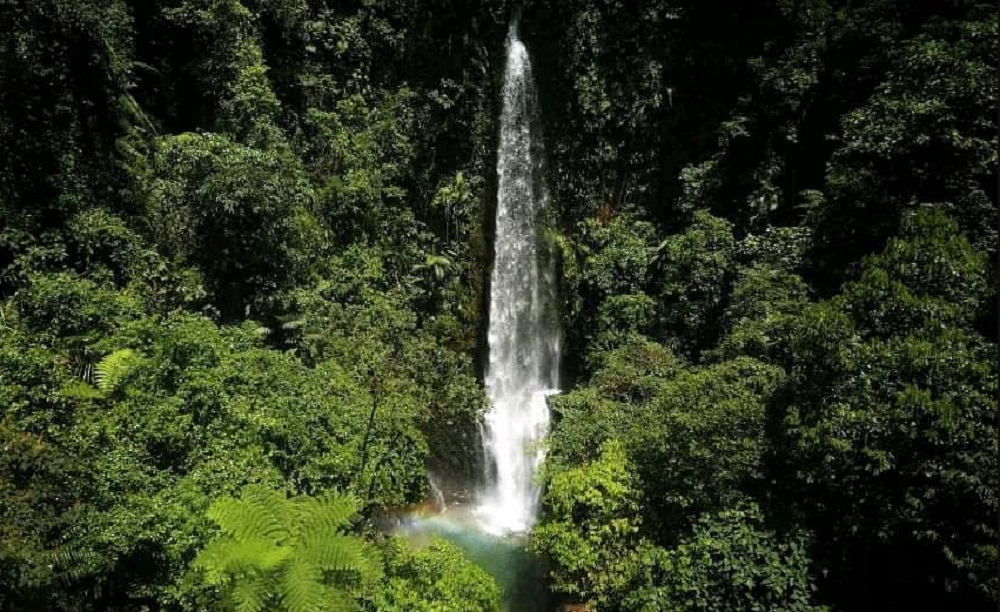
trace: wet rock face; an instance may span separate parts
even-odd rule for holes
[[[466,503],[472,501],[476,485],[483,470],[483,459],[478,425],[473,421],[450,424],[448,431],[435,432],[428,434],[428,439],[432,441],[431,453],[427,461],[427,469],[448,503]]]

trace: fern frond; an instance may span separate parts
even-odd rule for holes
[[[355,581],[359,580],[364,583],[371,583],[381,578],[383,570],[381,556],[377,548],[354,536],[342,534],[332,534],[328,532],[307,532],[303,537],[297,552],[301,557],[325,571],[343,574]]]
[[[360,609],[358,605],[349,593],[341,589],[327,587],[325,596],[327,609],[333,612],[353,612]]]
[[[359,510],[359,502],[354,496],[348,493],[334,492],[321,499],[301,497],[294,500],[295,520],[299,527],[299,533],[324,531],[333,534],[341,528],[349,524]]]
[[[137,362],[137,356],[135,352],[128,348],[115,351],[103,358],[97,365],[95,369],[94,380],[100,390],[106,393],[114,391]]]
[[[291,558],[284,567],[278,587],[280,592],[282,603],[289,612],[317,612],[325,610],[327,590],[321,582],[322,573],[319,568],[301,559]]]
[[[260,487],[248,487],[239,500],[227,497],[214,502],[208,511],[208,517],[217,523],[225,534],[241,539],[266,539],[277,542],[287,538],[288,534],[281,516],[285,511],[284,506],[288,503],[283,493]]]
[[[235,584],[230,594],[234,609],[238,612],[264,612],[271,609],[268,604],[273,595],[270,589],[269,580],[258,576],[242,580]]]
[[[380,580],[383,576],[383,558],[379,549],[373,545],[366,543],[361,552],[363,563],[359,573],[362,580],[367,583],[371,583]]]
[[[272,570],[282,563],[290,554],[290,548],[277,546],[270,540],[258,538],[246,539],[221,538],[212,541],[198,554],[193,563],[195,567],[204,571],[208,584],[222,584],[228,581],[231,576],[241,574],[253,574]]]
[[[83,380],[72,380],[62,386],[59,392],[61,396],[74,400],[84,400],[99,399],[105,396],[97,389]]]
[[[290,612],[312,612],[354,610],[359,609],[352,597],[353,589],[362,584],[370,584],[382,576],[382,563],[377,549],[360,538],[341,532],[358,511],[358,500],[350,495],[336,493],[319,500],[304,496],[288,499],[283,492],[257,486],[245,488],[240,499],[223,498],[212,504],[207,515],[220,526],[223,533],[206,545],[194,560],[193,567],[200,571],[206,583],[223,587],[232,606],[241,612],[258,612],[281,609]]]
[[[353,537],[339,534],[333,534],[313,533],[308,535],[301,544],[300,553],[303,559],[323,570],[340,572],[361,573],[368,565],[363,553],[364,543]]]
[[[50,553],[50,561],[54,570],[59,574],[61,579],[67,582],[75,581],[94,572],[102,560],[102,556],[92,550],[72,549],[62,549]]]

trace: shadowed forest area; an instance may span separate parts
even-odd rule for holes
[[[77,612],[320,611],[458,612],[502,609],[503,585],[446,538],[417,548],[379,528],[380,516],[429,499],[429,473],[455,498],[471,491],[482,469],[480,428],[488,403],[483,378],[497,192],[497,143],[506,32],[516,8],[537,81],[555,225],[544,236],[558,255],[563,374],[542,470],[542,511],[527,548],[545,562],[547,586],[560,601],[594,612],[885,612],[996,609],[998,593],[997,8],[993,2],[874,0],[464,0],[0,0],[0,610]]]

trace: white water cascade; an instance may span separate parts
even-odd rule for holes
[[[548,431],[550,417],[547,397],[557,390],[561,336],[557,311],[555,262],[542,230],[548,221],[549,198],[542,180],[542,153],[536,94],[527,50],[519,38],[517,20],[513,21],[508,35],[498,158],[498,186],[494,263],[492,271],[488,334],[488,362],[485,384],[492,406],[486,417],[483,440],[487,463],[486,481],[478,496],[477,515],[483,529],[494,534],[522,533],[530,529],[538,512],[539,490],[532,480],[545,455],[539,444]]]

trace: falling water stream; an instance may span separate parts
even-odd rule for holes
[[[488,464],[477,513],[485,530],[497,534],[524,533],[532,526],[538,511],[539,491],[532,479],[544,456],[540,443],[550,427],[547,397],[555,391],[558,381],[560,335],[556,306],[555,262],[546,249],[542,234],[548,211],[548,197],[542,179],[537,101],[528,52],[518,36],[518,23],[513,21],[508,38],[498,156],[498,186],[494,263],[491,278],[486,389],[493,406],[486,417],[483,439]]]
[[[484,384],[491,404],[481,435],[487,468],[473,507],[449,507],[432,516],[410,515],[397,530],[417,540],[433,533],[459,544],[473,560],[487,568],[505,589],[506,608],[512,612],[551,609],[540,561],[524,550],[524,538],[538,517],[540,491],[533,478],[545,455],[541,445],[549,426],[548,397],[557,390],[561,334],[557,306],[555,262],[545,235],[549,214],[549,200],[542,176],[543,153],[537,99],[528,52],[519,36],[517,18],[513,20],[507,37],[497,166],[498,182],[494,259],[492,272],[488,332],[488,362]]]

